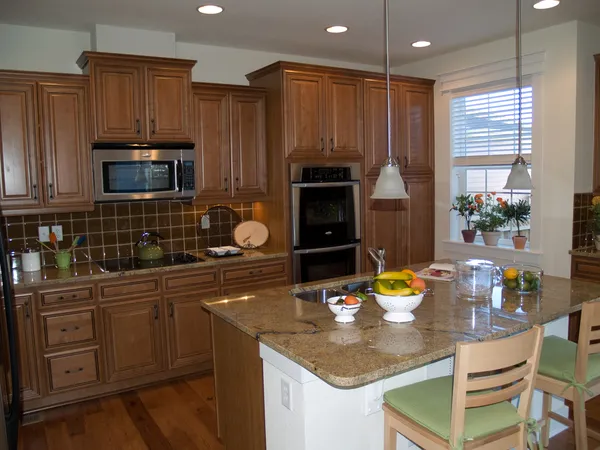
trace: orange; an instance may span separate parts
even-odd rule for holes
[[[419,278],[416,278],[412,280],[410,287],[413,289],[419,290],[422,291],[427,288],[424,280]]]
[[[344,303],[347,305],[352,305],[360,303],[359,299],[352,295],[347,295],[344,300]]]

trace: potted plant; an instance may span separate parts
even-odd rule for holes
[[[600,250],[600,196],[594,196],[592,199],[592,205],[590,208],[592,215],[591,221],[592,223],[592,228],[594,235],[595,245],[597,250]]]
[[[513,244],[515,249],[524,249],[527,241],[527,237],[521,235],[520,228],[521,225],[525,225],[529,220],[531,215],[531,208],[529,202],[526,200],[521,199],[516,202],[509,203],[505,201],[500,202],[503,215],[507,223],[513,222],[517,228],[517,236],[512,236]]]
[[[496,246],[501,235],[500,228],[507,222],[503,215],[501,205],[503,201],[500,197],[494,199],[495,192],[486,195],[480,194],[475,194],[475,201],[478,206],[478,219],[472,221],[475,229],[481,232],[485,245]]]
[[[456,196],[456,201],[452,205],[451,211],[457,211],[457,215],[464,218],[466,222],[466,229],[461,230],[464,242],[469,243],[473,243],[476,235],[476,230],[471,229],[471,220],[473,215],[478,211],[477,204],[471,194],[463,194]]]

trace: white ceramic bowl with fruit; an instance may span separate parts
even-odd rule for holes
[[[375,277],[374,290],[375,299],[379,306],[386,311],[383,317],[384,320],[396,323],[402,323],[414,321],[415,317],[411,312],[421,304],[426,286],[424,281],[417,277],[415,273],[407,269],[399,272],[385,272]]]
[[[354,316],[362,306],[362,301],[358,298],[349,294],[348,296],[335,296],[326,300],[329,308],[336,316],[334,320],[339,323],[350,323],[355,321]]]

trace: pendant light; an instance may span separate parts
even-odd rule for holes
[[[527,169],[527,164],[525,160],[521,155],[522,143],[522,77],[522,56],[521,33],[521,0],[517,0],[517,16],[516,39],[516,58],[517,78],[518,100],[518,153],[517,157],[513,163],[504,189],[521,189],[528,190],[533,188],[531,178]]]
[[[391,148],[391,112],[390,89],[390,71],[389,48],[389,0],[384,0],[385,53],[386,77],[387,126],[387,158],[382,164],[379,176],[376,182],[374,193],[371,196],[372,199],[405,199],[409,198],[406,192],[404,182],[400,174],[400,167],[398,161],[392,157]]]

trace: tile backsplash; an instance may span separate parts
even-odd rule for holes
[[[90,258],[96,260],[130,256],[135,255],[134,246],[144,231],[156,231],[165,239],[160,241],[166,252],[201,250],[208,247],[232,244],[231,232],[235,224],[241,220],[253,220],[253,203],[236,203],[223,205],[232,209],[235,213],[227,214],[217,208],[206,206],[194,206],[168,201],[148,201],[98,204],[92,212],[80,212],[7,217],[2,220],[8,242],[9,250],[20,251],[26,246],[41,247],[36,241],[39,226],[62,225],[64,238],[59,247],[67,249],[76,235],[87,235],[86,241],[74,255],[77,260]],[[54,265],[53,253],[42,248],[42,265]],[[197,230],[202,215],[208,211],[210,219],[210,228]]]
[[[572,249],[578,249],[585,248],[594,246],[593,238],[591,233],[590,222],[592,219],[592,214],[590,210],[591,202],[593,195],[592,193],[575,193],[574,198],[573,225],[573,236]]]

